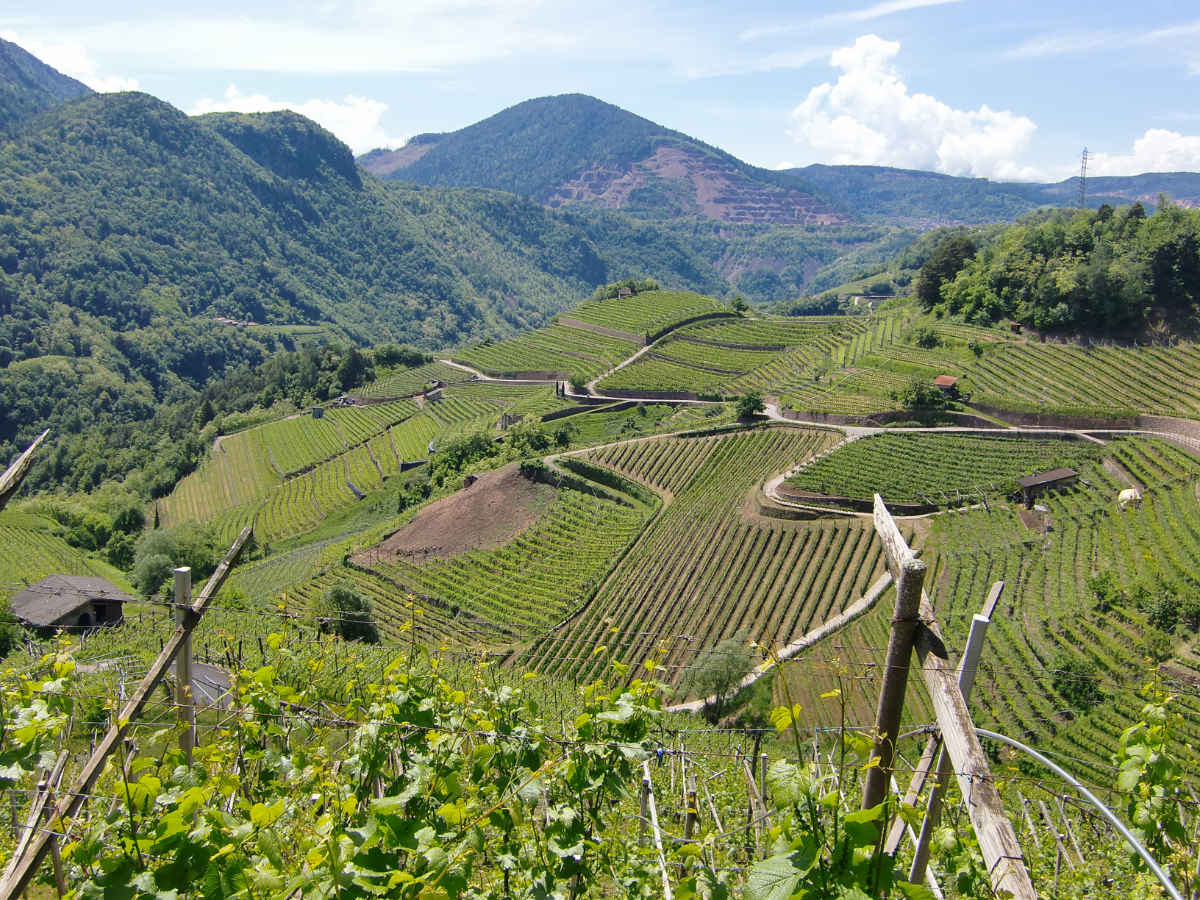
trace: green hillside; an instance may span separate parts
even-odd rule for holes
[[[92,93],[86,85],[55,70],[10,41],[0,39],[0,133],[21,121],[59,104]]]

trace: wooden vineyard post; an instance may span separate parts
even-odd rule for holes
[[[640,791],[640,802],[639,847],[645,847],[646,838],[648,809],[648,804],[651,787],[650,779],[647,772],[642,779]]]
[[[697,781],[694,773],[689,773],[687,781],[685,818],[684,825],[684,838],[691,841],[697,824],[698,816],[697,789]]]
[[[919,883],[923,880],[929,857],[930,844],[933,832],[939,823],[943,799],[949,782],[951,766],[949,758],[943,745],[937,757],[936,771],[937,775],[930,796],[909,875],[909,882]],[[958,685],[965,703],[970,697],[991,616],[1006,584],[1001,581],[993,584],[984,603],[983,614],[974,615],[966,646],[958,671]]]
[[[175,662],[177,690],[178,717],[184,728],[180,738],[180,746],[186,755],[189,766],[192,762],[196,736],[193,688],[191,636],[189,632],[183,639]],[[190,606],[191,578],[191,567],[174,568],[174,597],[177,625],[183,626]]]
[[[998,894],[1009,893],[1014,900],[1033,900],[1037,897],[1011,824],[1007,819],[984,752],[957,681],[957,677],[928,599],[921,594],[918,621],[914,622],[914,647],[949,758],[988,870],[992,889]],[[891,567],[912,558],[912,553],[880,498],[876,495],[875,521],[885,545],[885,555]],[[888,780],[882,778],[882,790],[887,791]],[[908,658],[901,662],[907,671]]]
[[[897,583],[897,599],[878,702],[873,757],[878,758],[878,764],[868,769],[864,784],[862,805],[864,809],[879,805],[885,798],[892,775],[894,753],[902,715],[910,662],[919,620],[921,593],[927,566],[915,557],[897,528],[880,495],[874,496],[874,517],[875,527],[884,544],[885,560]]]
[[[651,782],[650,770],[648,761],[643,761],[643,782],[647,795],[651,826],[653,833],[657,856],[663,884],[663,897],[667,900],[673,900],[671,887],[663,849],[661,832],[658,821],[657,810]]]
[[[34,441],[0,476],[0,511],[4,508],[11,497],[14,496],[32,464],[33,455],[49,433],[49,429],[45,429]]]
[[[51,819],[60,821],[74,817],[79,811],[108,757],[124,739],[130,727],[168,671],[183,643],[196,627],[231,570],[252,533],[251,527],[246,525],[195,601],[186,611],[183,624],[179,625],[132,695],[86,762],[70,788],[55,807]],[[0,883],[0,900],[8,900],[17,896],[28,886],[49,849],[49,832],[43,831],[19,854],[14,854],[10,869]]]

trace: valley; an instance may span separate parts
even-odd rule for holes
[[[144,92],[96,93],[0,39],[0,458],[21,459],[0,476],[0,774],[12,815],[0,832],[0,897],[150,897],[653,898],[1185,896],[1200,882],[1200,243],[1200,174],[1095,178],[1082,209],[1067,209],[1078,183],[1014,183],[866,165],[765,168],[582,93],[527,100],[467,127],[361,155],[297,112],[188,114]],[[1170,878],[1140,862],[1101,810],[1130,825]],[[1010,743],[1023,741],[1081,781],[1082,789]],[[934,766],[944,748],[945,807],[938,825]],[[928,878],[908,871],[932,847]]]

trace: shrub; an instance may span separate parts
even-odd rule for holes
[[[369,600],[345,585],[334,585],[313,601],[310,607],[310,616],[321,632],[335,634],[346,640],[378,643],[380,638],[373,617],[373,609]]]
[[[737,400],[735,408],[737,416],[739,420],[748,420],[765,411],[765,405],[762,396],[757,393],[749,393],[742,396]]]

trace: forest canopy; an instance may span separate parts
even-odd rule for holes
[[[1148,216],[1140,202],[1124,207],[1101,206],[1097,211],[1058,211],[1035,215],[1003,231],[970,255],[970,239],[961,234],[950,234],[927,259],[919,274],[917,293],[925,306],[940,314],[961,315],[971,322],[984,324],[1007,318],[1036,328],[1128,335],[1164,323],[1177,327],[1194,328],[1200,296],[1200,211],[1163,203],[1155,214]]]

